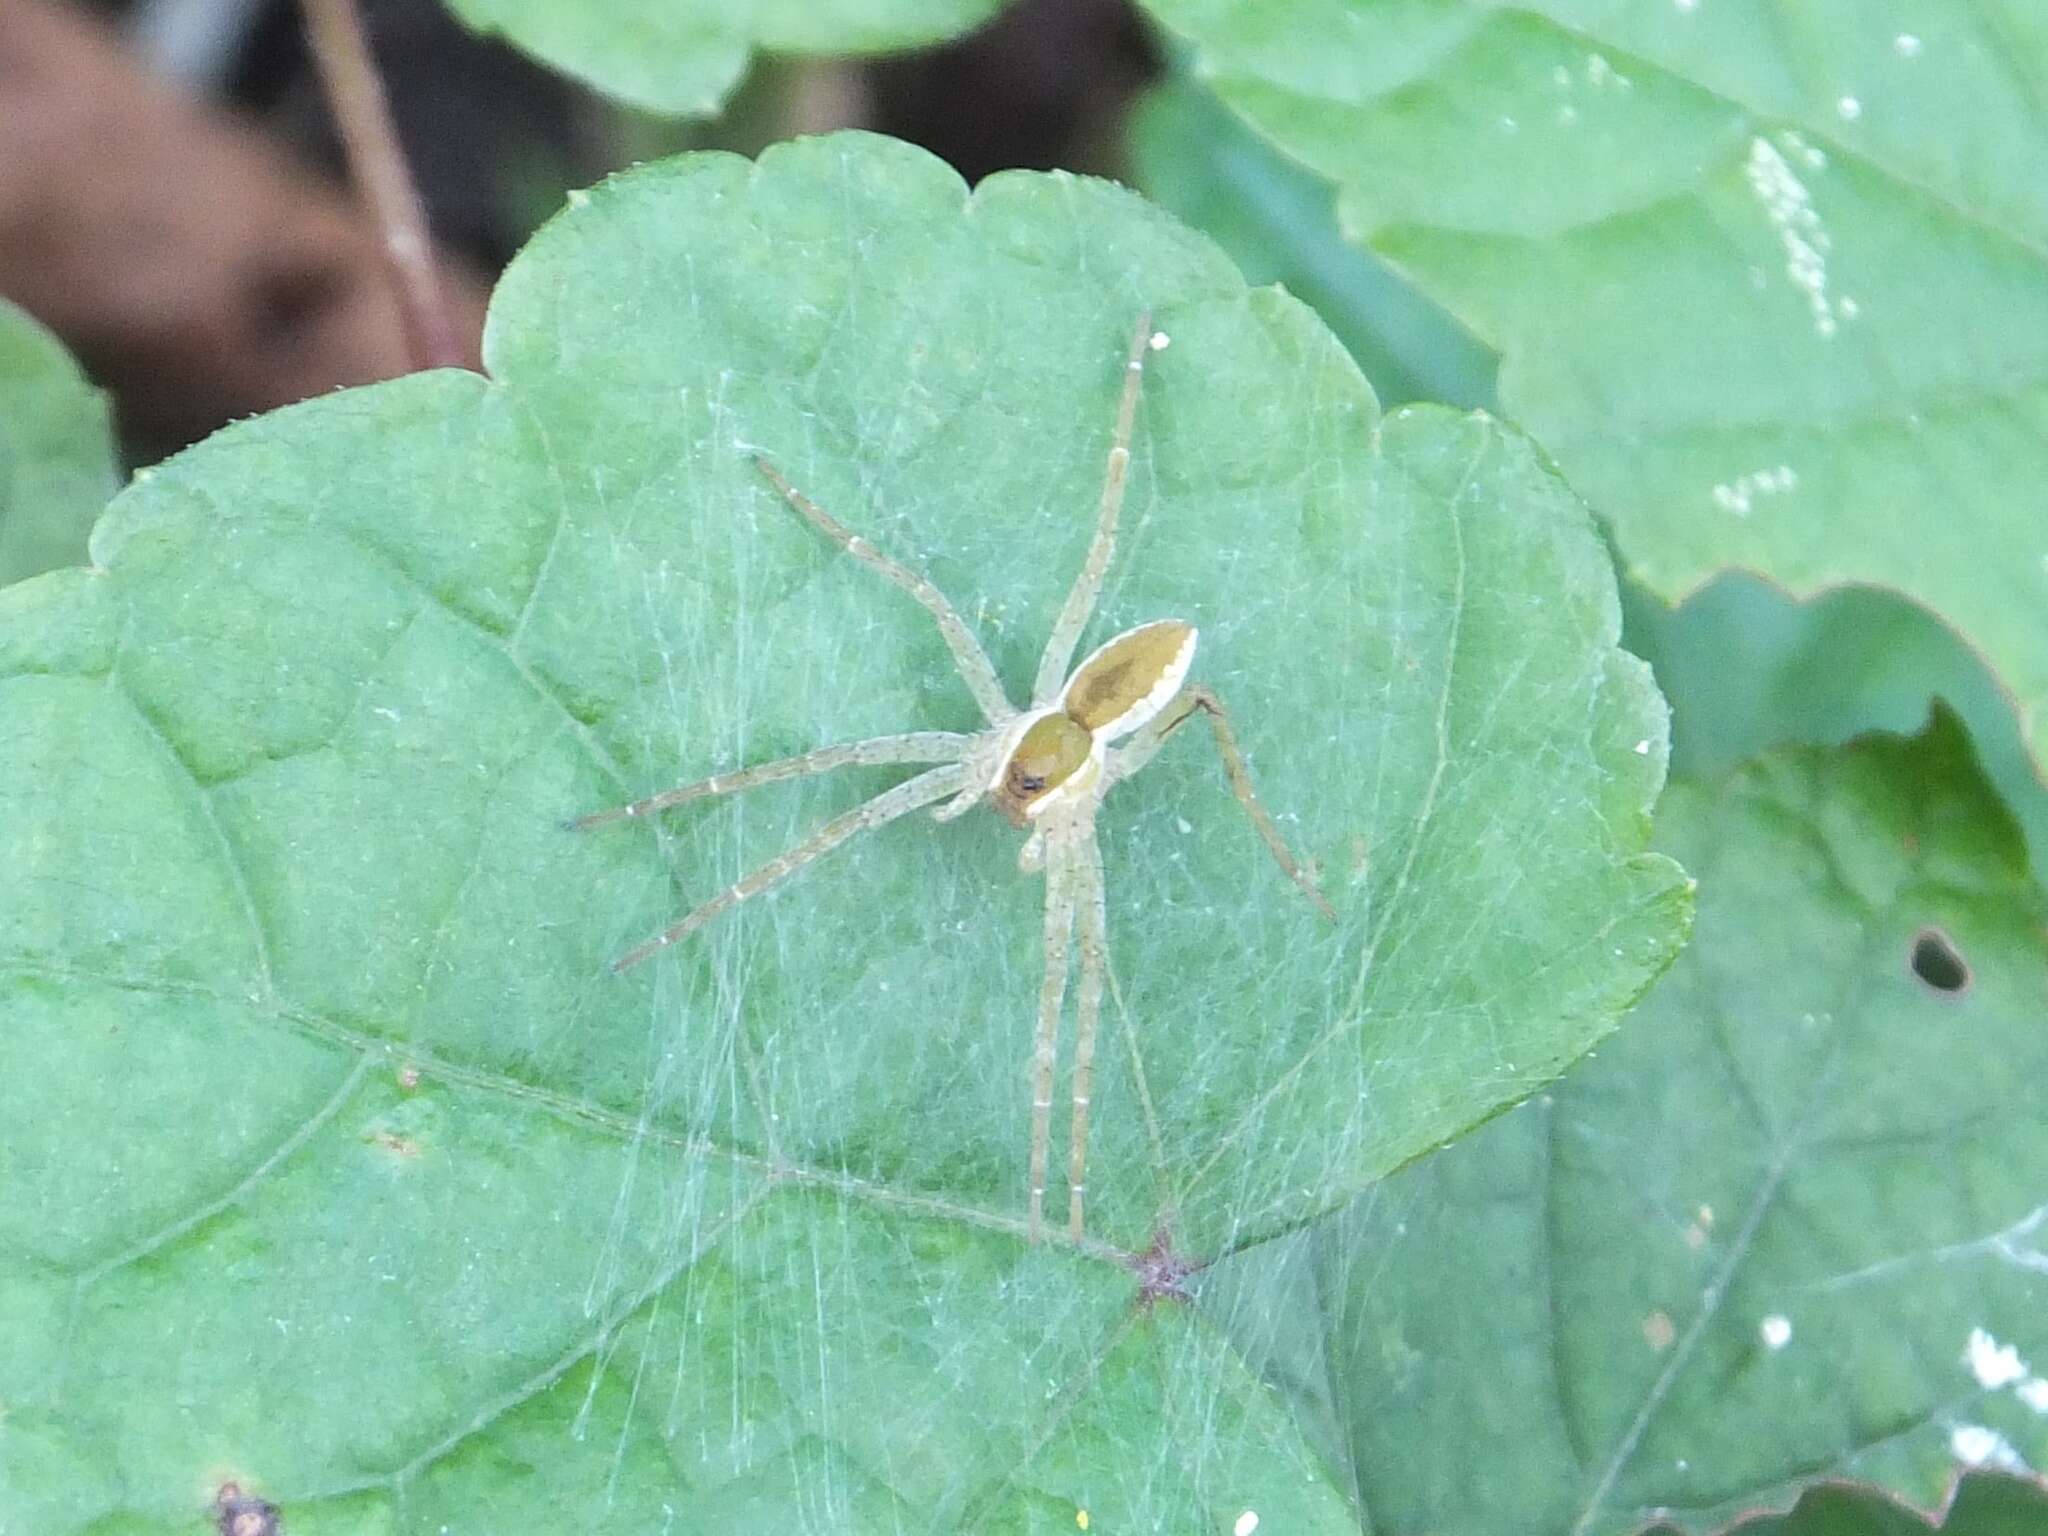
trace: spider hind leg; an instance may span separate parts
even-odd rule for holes
[[[850,531],[796,488],[764,455],[751,455],[755,467],[790,507],[840,548],[916,600],[934,620],[952,656],[958,672],[988,722],[994,724],[1010,718],[1016,711],[1007,698],[987,653],[948,600],[925,575],[898,562],[869,541]]]
[[[1173,733],[1199,712],[1207,717],[1231,790],[1278,866],[1328,920],[1336,921],[1335,909],[1293,855],[1253,787],[1249,769],[1222,701],[1211,688],[1199,684],[1186,687],[1154,720],[1113,753],[1110,771],[1112,781],[1130,777],[1152,759]]]
[[[1057,697],[1066,678],[1078,642],[1093,612],[1114,553],[1116,531],[1128,475],[1131,442],[1142,383],[1144,360],[1153,343],[1152,317],[1148,310],[1139,315],[1131,337],[1115,423],[1099,498],[1097,526],[1082,565],[1055,621],[1040,663],[1031,699],[1035,707],[1049,704]]]

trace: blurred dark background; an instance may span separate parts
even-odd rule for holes
[[[235,418],[333,388],[406,371],[409,365],[371,230],[345,182],[341,150],[309,52],[298,0],[8,0],[0,6],[0,291],[57,331],[113,399],[130,461],[147,463]],[[376,60],[472,346],[491,278],[566,194],[625,164],[694,147],[754,151],[774,140],[854,125],[925,145],[974,180],[1002,167],[1063,168],[1123,176],[1124,121],[1135,97],[1160,70],[1160,51],[1146,24],[1121,0],[1017,0],[986,27],[949,45],[869,60],[758,57],[717,120],[661,120],[620,107],[463,27],[435,0],[359,0]]]

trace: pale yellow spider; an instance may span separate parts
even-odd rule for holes
[[[1202,711],[1212,727],[1230,786],[1283,871],[1330,917],[1330,905],[1296,862],[1256,796],[1222,704],[1210,689],[1185,683],[1198,636],[1193,626],[1173,618],[1142,624],[1109,640],[1069,674],[1069,662],[1096,604],[1113,551],[1146,352],[1155,343],[1149,314],[1141,317],[1132,339],[1093,540],[1050,634],[1027,710],[1012,706],[985,651],[935,585],[856,536],[795,489],[766,459],[755,456],[756,468],[792,507],[841,548],[913,597],[932,615],[988,724],[977,733],[913,732],[834,746],[708,778],[575,822],[581,828],[649,814],[688,802],[851,765],[938,764],[826,823],[805,842],[773,858],[615,962],[621,971],[690,936],[721,912],[777,883],[856,836],[940,800],[935,819],[949,822],[985,799],[1028,836],[1020,852],[1020,869],[1045,872],[1044,969],[1035,1049],[1028,1234],[1034,1244],[1041,1239],[1057,1040],[1077,916],[1080,954],[1069,1161],[1069,1233],[1077,1243],[1083,1235],[1084,1168],[1095,1039],[1107,966],[1103,872],[1095,830],[1096,810],[1112,786],[1143,768],[1178,727]]]

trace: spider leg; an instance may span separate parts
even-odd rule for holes
[[[1113,437],[1100,496],[1097,528],[1078,574],[1051,631],[1033,689],[1033,705],[1045,706],[1057,698],[1067,677],[1078,641],[1091,617],[1114,552],[1116,530],[1127,479],[1131,439],[1139,396],[1145,355],[1152,342],[1152,321],[1149,311],[1141,314],[1133,331]]]
[[[862,832],[877,828],[957,791],[963,771],[958,763],[948,763],[919,775],[881,793],[855,809],[828,822],[803,843],[771,859],[722,892],[705,901],[666,931],[626,953],[612,967],[620,972],[685,939],[729,907],[766,890]]]
[[[954,820],[981,803],[987,794],[989,783],[1001,760],[1000,749],[1008,741],[1010,732],[1007,727],[993,728],[967,740],[961,759],[964,777],[961,789],[953,798],[932,812],[934,819],[942,823]]]
[[[573,829],[582,830],[619,820],[640,818],[697,799],[718,796],[788,779],[824,773],[843,767],[909,763],[922,764],[959,762],[976,737],[948,732],[919,732],[881,737],[818,749],[811,752],[709,777],[621,806],[588,814],[569,823]]]
[[[1058,1024],[1063,1007],[1068,972],[1069,946],[1075,913],[1075,894],[1071,859],[1064,839],[1054,839],[1047,870],[1043,944],[1044,969],[1034,1056],[1028,1240],[1036,1245],[1043,1231],[1043,1201],[1049,1158],[1052,1093],[1055,1072]]]
[[[1094,1055],[1107,958],[1105,895],[1100,850],[1091,824],[1083,828],[1072,856],[1078,873],[1079,972],[1075,1053],[1072,1071],[1072,1109],[1069,1164],[1069,1235],[1078,1244],[1084,1236],[1085,1169]]]
[[[1111,753],[1108,770],[1111,782],[1129,777],[1145,765],[1180,726],[1198,712],[1207,716],[1231,789],[1279,866],[1329,920],[1336,919],[1333,907],[1294,858],[1252,787],[1249,771],[1222,702],[1212,690],[1203,685],[1193,685],[1183,690],[1154,720]]]
[[[937,587],[924,576],[901,565],[863,538],[852,532],[799,491],[763,456],[755,453],[753,463],[761,474],[799,514],[847,553],[914,598],[935,620],[962,678],[988,721],[993,724],[1009,718],[1016,713],[1001,685],[993,665],[982,646]]]
[[[986,791],[978,781],[968,781],[953,799],[933,810],[933,818],[940,822],[948,822],[959,818],[981,801]]]

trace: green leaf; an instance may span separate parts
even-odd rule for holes
[[[1209,93],[1182,79],[1156,88],[1144,98],[1132,122],[1130,148],[1140,189],[1222,244],[1251,282],[1280,283],[1316,310],[1358,361],[1383,404],[1423,399],[1471,407],[1492,406],[1497,358],[1439,309],[1421,298],[1385,264],[1345,242],[1336,222],[1333,187],[1322,178],[1277,153]]]
[[[0,585],[85,559],[86,534],[118,485],[118,467],[106,403],[54,336],[20,309],[0,299]]]
[[[701,116],[716,113],[756,51],[806,55],[880,52],[936,43],[970,30],[995,15],[1003,0],[654,0],[447,0],[455,14],[479,32],[499,36],[543,62],[622,102],[656,113]]]
[[[492,380],[446,372],[338,394],[232,428],[139,480],[96,530],[95,566],[0,593],[0,1202],[1,1498],[23,1528],[64,1533],[112,1512],[172,1522],[226,1478],[306,1519],[551,1530],[603,1502],[623,1530],[1006,1530],[1230,1530],[1246,1508],[1283,1531],[1355,1530],[1345,1503],[1275,1396],[1165,1284],[1174,1270],[1308,1219],[1548,1079],[1605,1032],[1673,955],[1690,902],[1677,866],[1643,847],[1665,757],[1663,708],[1641,664],[1620,651],[1613,576],[1586,514],[1522,439],[1483,418],[1413,410],[1382,421],[1356,368],[1302,305],[1246,286],[1217,249],[1108,183],[1016,172],[967,189],[921,151],[859,134],[647,167],[577,198],[507,273],[485,334]],[[1151,353],[1117,558],[1087,644],[1160,614],[1202,626],[1196,673],[1229,700],[1261,794],[1340,912],[1328,924],[1271,865],[1205,739],[1187,732],[1103,807],[1114,999],[1095,1072],[1089,1248],[1022,1241],[1043,892],[998,816],[892,825],[622,977],[615,956],[903,771],[835,774],[576,835],[562,819],[718,769],[883,731],[974,727],[972,704],[925,613],[794,517],[746,462],[757,448],[859,532],[920,565],[961,607],[1014,687],[1026,678],[1090,536],[1131,323],[1148,306],[1168,346]]]
[[[2048,1526],[2048,1493],[2038,1481],[2014,1475],[1977,1472],[1961,1477],[1944,1509],[1925,1513],[1901,1505],[1877,1490],[1842,1484],[1823,1484],[1807,1490],[1788,1514],[1765,1514],[1738,1521],[1728,1528],[1727,1536],[1928,1536],[1936,1530],[1943,1536],[2034,1536]],[[1660,1536],[1672,1527],[1659,1525],[1651,1536]]]
[[[2047,897],[2027,878],[2016,832],[1945,712],[1920,736],[1774,754],[1717,785],[1675,781],[1659,814],[1659,844],[1699,872],[1699,921],[1690,947],[1621,1033],[1552,1089],[1295,1240],[1291,1255],[1239,1254],[1236,1290],[1212,1300],[1256,1358],[1281,1345],[1274,1379],[1324,1383],[1316,1441],[1350,1471],[1377,1533],[1626,1533],[1661,1518],[1683,1533],[1710,1531],[1756,1507],[1786,1509],[1815,1478],[1854,1478],[1925,1508],[1940,1504],[1959,1461],[2011,1468],[2048,1459],[2048,1221],[2048,1145],[2034,1099],[2048,1060],[2041,1018],[2048,1000]],[[1314,1320],[1313,1337],[1255,1338],[1281,1298]],[[1473,1476],[1474,1446],[1485,1445],[1486,1476]]]
[[[1990,780],[2025,831],[2036,878],[2048,883],[2048,797],[2019,732],[2009,696],[1960,637],[1925,611],[1888,591],[1858,587],[1838,589],[1803,604],[1756,577],[1735,572],[1718,578],[1674,608],[1624,583],[1625,644],[1649,662],[1673,709],[1673,771],[1690,776],[1721,774],[1768,747],[1787,744],[1836,745],[1872,728],[1906,732],[1925,719],[1932,698],[1944,699],[1964,721]]]
[[[1800,595],[1850,581],[1897,588],[1942,617],[1979,650],[2015,697],[2032,754],[2048,757],[2048,562],[2040,489],[2048,473],[2048,183],[2037,172],[2048,152],[2048,9],[2019,0],[1944,5],[1925,0],[1825,0],[1790,17],[1764,0],[1537,0],[1512,8],[1476,0],[1290,0],[1254,7],[1213,0],[1149,0],[1152,11],[1199,43],[1201,67],[1226,100],[1289,152],[1340,184],[1345,227],[1501,350],[1500,399],[1614,527],[1630,571],[1669,600],[1729,566],[1755,569]]]

